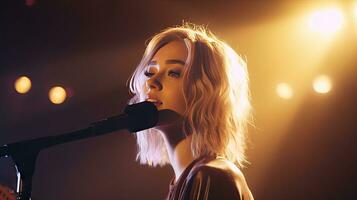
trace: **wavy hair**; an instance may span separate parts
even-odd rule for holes
[[[146,95],[144,91],[145,83],[147,79],[144,75],[144,70],[157,51],[166,44],[172,41],[183,41],[186,45],[188,51],[188,55],[183,72],[183,93],[187,109],[184,114],[183,130],[186,135],[192,135],[191,148],[193,157],[197,158],[204,155],[222,156],[241,167],[247,162],[245,154],[247,127],[250,121],[250,112],[251,108],[248,81],[248,74],[246,64],[242,58],[227,44],[218,38],[204,27],[186,23],[180,26],[168,28],[153,36],[148,44],[141,61],[129,80],[129,85],[130,91],[133,95],[129,102],[129,104],[145,101]],[[138,146],[137,160],[142,164],[147,164],[151,166],[164,165],[169,163],[168,155],[164,141],[159,130],[153,128],[135,133]]]

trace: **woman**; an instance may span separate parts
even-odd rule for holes
[[[141,163],[153,166],[170,164],[174,171],[175,175],[171,182],[167,199],[183,200],[190,199],[240,199],[249,200],[253,198],[242,173],[237,166],[242,167],[246,161],[245,154],[246,132],[250,111],[248,76],[245,62],[240,58],[232,48],[204,28],[190,24],[166,29],[153,37],[150,41],[140,63],[131,77],[129,82],[130,90],[134,95],[129,103],[135,103],[147,100],[154,102],[158,109],[170,109],[181,115],[183,119],[169,125],[156,127],[136,133],[138,148],[137,158]]]

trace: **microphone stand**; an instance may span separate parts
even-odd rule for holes
[[[91,127],[66,134],[57,136],[51,136],[28,140],[23,141],[5,145],[0,148],[0,157],[9,156],[12,158],[16,166],[16,170],[18,175],[17,187],[17,191],[19,195],[19,200],[30,200],[32,185],[32,179],[34,172],[35,168],[36,160],[40,151],[49,147],[60,144],[68,142],[87,138],[97,136],[114,131],[119,129],[123,129],[126,123],[124,119],[122,124],[109,124],[104,121],[95,123]],[[125,119],[125,116],[120,118]]]
[[[127,129],[131,132],[135,132],[155,126],[158,121],[158,114],[155,104],[148,102],[141,102],[141,103],[130,105],[125,108],[125,114],[108,118],[98,122],[93,123],[87,128],[61,135],[55,136],[50,136],[22,141],[4,145],[0,149],[0,158],[10,156],[14,161],[18,177],[17,184],[18,200],[31,200],[32,182],[32,178],[35,170],[36,160],[41,150],[48,148],[52,146],[77,140],[103,135],[121,129]]]

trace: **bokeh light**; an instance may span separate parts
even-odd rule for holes
[[[36,0],[25,0],[25,2],[26,6],[31,7],[36,3]]]
[[[22,76],[20,77],[16,80],[14,84],[15,88],[16,91],[21,94],[27,93],[31,88],[31,81],[28,77],[24,76]]]
[[[64,102],[67,96],[65,89],[59,86],[54,86],[56,87],[51,88],[49,92],[49,97],[50,101],[54,104],[60,104]]]
[[[314,81],[313,82],[313,88],[315,92],[320,93],[327,93],[331,91],[332,85],[331,81],[329,77],[325,75],[321,75],[317,77],[316,77]]]
[[[331,34],[341,29],[343,22],[344,19],[342,11],[336,8],[328,8],[330,9],[319,10],[312,13],[309,19],[309,24],[310,28],[312,31],[321,33],[326,34]]]
[[[292,98],[293,94],[293,91],[291,87],[286,83],[279,83],[276,88],[277,95],[282,98],[284,99],[288,99]]]

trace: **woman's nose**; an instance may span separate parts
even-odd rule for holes
[[[160,90],[162,89],[162,85],[158,79],[156,78],[158,77],[152,77],[150,78],[146,81],[146,85],[148,89],[152,90],[153,89]]]

